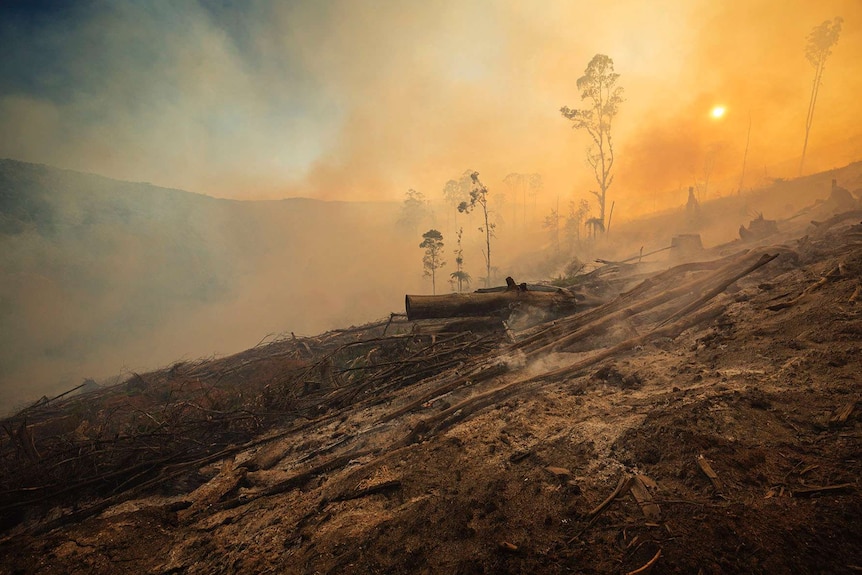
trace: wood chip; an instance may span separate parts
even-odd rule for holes
[[[625,491],[631,479],[631,475],[624,473],[614,491],[601,503],[596,507],[590,511],[588,515],[592,518],[599,514],[621,493]]]
[[[566,477],[571,476],[570,470],[560,467],[548,466],[544,469],[553,475],[559,477]]]
[[[722,493],[723,489],[722,483],[717,474],[703,455],[699,454],[696,459],[698,465],[702,472],[705,474],[712,484],[715,490],[720,494]]]
[[[647,486],[647,482],[653,485],[656,485],[650,478],[640,475],[635,475],[629,483],[629,488],[632,495],[639,505],[646,519],[650,521],[658,521],[661,517],[660,506],[653,502],[653,498]]]
[[[846,422],[852,413],[855,407],[855,402],[849,402],[836,410],[834,414],[831,417],[829,421],[834,424],[842,424]]]

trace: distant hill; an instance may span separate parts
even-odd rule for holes
[[[327,202],[305,199],[258,202],[235,201],[9,160],[0,160],[0,412],[11,402],[32,398],[121,370],[150,368],[183,357],[227,353],[252,345],[267,334],[288,331],[310,333],[378,317],[397,307],[411,278],[403,278],[406,258],[418,259],[413,241],[396,240],[397,204]]]
[[[377,319],[402,309],[404,293],[430,293],[430,283],[422,277],[420,242],[429,220],[410,230],[399,224],[401,203],[327,202],[301,198],[275,201],[235,201],[9,160],[0,160],[0,413],[26,401],[68,390],[86,379],[155,368],[179,360],[235,352],[254,345],[269,334],[292,332],[308,335]],[[511,274],[520,281],[550,279],[575,256],[588,263],[597,258],[622,259],[668,246],[674,234],[699,232],[706,247],[738,238],[738,228],[760,213],[771,219],[784,219],[830,194],[831,179],[862,196],[862,162],[841,168],[789,181],[778,180],[769,187],[703,202],[697,222],[686,217],[682,195],[679,208],[635,219],[627,216],[625,200],[616,202],[615,222],[606,238],[580,244],[575,253],[554,250],[547,230],[540,225],[513,234],[501,219],[494,245],[497,281]],[[448,206],[437,206],[438,225],[446,237],[446,258],[452,260],[454,230],[463,225],[468,266],[476,287],[481,286],[482,256],[478,221],[464,215],[456,224]],[[451,266],[438,275],[437,291],[444,291]],[[651,259],[670,257],[664,251]]]
[[[739,238],[738,231],[740,225],[748,225],[749,221],[762,213],[766,219],[783,220],[793,218],[804,222],[819,216],[816,211],[808,214],[801,213],[816,203],[827,200],[831,193],[833,179],[837,181],[837,185],[851,191],[857,199],[862,199],[862,162],[855,162],[846,166],[790,180],[776,178],[771,185],[725,196],[707,198],[701,202],[699,212],[696,217],[686,214],[685,205],[688,191],[680,193],[678,207],[660,212],[634,218],[616,225],[610,234],[612,242],[597,251],[602,257],[623,258],[636,255],[639,246],[645,246],[645,252],[670,245],[671,236],[685,233],[697,233],[701,235],[704,246],[712,246]],[[624,215],[626,206],[624,201],[618,203],[617,208]]]

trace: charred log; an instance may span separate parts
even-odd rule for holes
[[[531,306],[563,315],[575,311],[576,301],[575,296],[569,292],[562,290],[554,292],[543,292],[526,290],[521,287],[500,292],[484,293],[450,294],[437,296],[417,295],[406,295],[405,302],[408,320],[460,317],[475,317],[497,315],[508,312],[516,306],[520,307]]]

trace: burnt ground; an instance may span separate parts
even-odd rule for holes
[[[800,223],[753,245],[730,244],[705,252],[699,261],[648,273],[640,265],[607,268],[600,282],[610,303],[567,318],[518,331],[447,331],[446,327],[387,322],[305,339],[285,338],[231,358],[176,365],[165,371],[138,375],[124,385],[35,407],[5,422],[0,573],[646,573],[856,573],[862,571],[860,374],[862,370],[862,215],[851,213],[815,226]]]

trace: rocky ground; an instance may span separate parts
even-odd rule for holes
[[[693,261],[605,266],[577,287],[606,298],[606,304],[563,319],[506,331],[389,321],[308,339],[286,338],[230,358],[177,365],[160,372],[138,375],[122,386],[44,403],[6,421],[2,444],[0,573],[675,573],[854,573],[862,571],[860,374],[862,370],[862,213],[850,212],[813,224],[798,220],[780,224],[778,233],[748,244],[736,242],[706,251]]]

